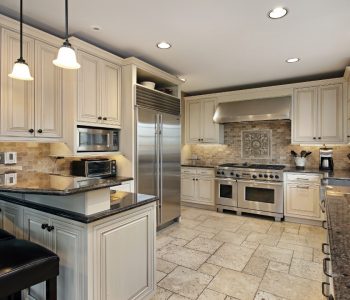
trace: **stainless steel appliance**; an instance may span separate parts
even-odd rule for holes
[[[77,126],[77,152],[115,152],[119,151],[119,129],[98,128],[81,126]]]
[[[237,211],[238,214],[245,212],[271,216],[275,217],[276,220],[283,218],[283,172],[284,166],[280,165],[244,164],[224,164],[216,167],[216,206],[219,211],[223,211],[224,209]]]
[[[333,149],[331,148],[320,148],[320,170],[333,171],[334,167],[333,158]]]
[[[136,119],[136,147],[135,151],[136,157],[136,189],[138,193],[154,195],[159,197],[157,209],[157,222],[158,228],[164,227],[180,217],[180,185],[181,163],[181,156],[180,152],[181,142],[180,107],[180,100],[174,97],[159,93],[137,85],[136,92],[137,92]]]
[[[77,176],[90,177],[95,177],[102,178],[116,176],[117,174],[117,168],[115,160],[101,159],[84,159],[77,161],[71,161],[71,175]]]

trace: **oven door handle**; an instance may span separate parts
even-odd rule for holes
[[[237,182],[237,180],[236,179],[228,178],[219,178],[215,177],[214,180],[217,181],[224,181],[233,182]]]
[[[245,183],[250,184],[255,186],[260,185],[268,185],[279,186],[283,186],[283,182],[276,182],[260,181],[250,181],[242,180],[238,180],[238,183]]]

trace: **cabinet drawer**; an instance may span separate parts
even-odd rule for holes
[[[304,174],[291,173],[287,174],[287,181],[294,181],[303,182],[307,183],[307,182],[320,184],[318,183],[320,183],[321,176],[318,174]]]
[[[197,168],[197,175],[205,176],[209,176],[213,177],[214,175],[214,171],[213,169]]]
[[[187,167],[189,168],[181,168],[181,174],[185,174],[196,175],[197,173],[197,168]]]

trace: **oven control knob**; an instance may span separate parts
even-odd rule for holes
[[[234,176],[234,173],[232,172],[229,174],[232,176]]]
[[[217,174],[220,175],[221,174],[220,171],[217,171]]]
[[[272,179],[275,177],[272,175],[268,176]]]
[[[252,175],[252,178],[255,179],[258,177],[256,175]]]
[[[240,175],[238,174],[236,174],[236,177],[240,177]]]
[[[223,170],[221,173],[221,175],[224,175],[225,174]]]
[[[264,178],[268,178],[268,175],[266,174],[264,174]]]
[[[259,178],[262,178],[263,176],[263,174],[259,174]]]
[[[279,175],[275,175],[275,178],[278,179],[279,179]]]

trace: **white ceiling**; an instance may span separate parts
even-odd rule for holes
[[[297,78],[313,78],[339,75],[350,62],[350,0],[174,0],[150,0],[146,1],[126,0],[70,0],[70,33],[107,49],[123,57],[135,56],[174,74],[182,75],[188,79],[183,87],[184,91],[191,93],[210,90],[229,89],[240,86],[262,84],[272,82],[287,82]],[[62,35],[64,30],[64,0],[24,0],[24,8],[25,22],[49,32]],[[1,0],[0,13],[18,18],[19,0]],[[277,6],[288,7],[289,13],[285,18],[277,20],[267,19],[267,12]],[[155,47],[156,43],[163,40],[170,42],[173,46],[170,50],[160,50]],[[294,64],[285,64],[285,58],[300,57],[302,62]],[[96,32],[91,29],[92,24],[102,27],[101,31]]]

